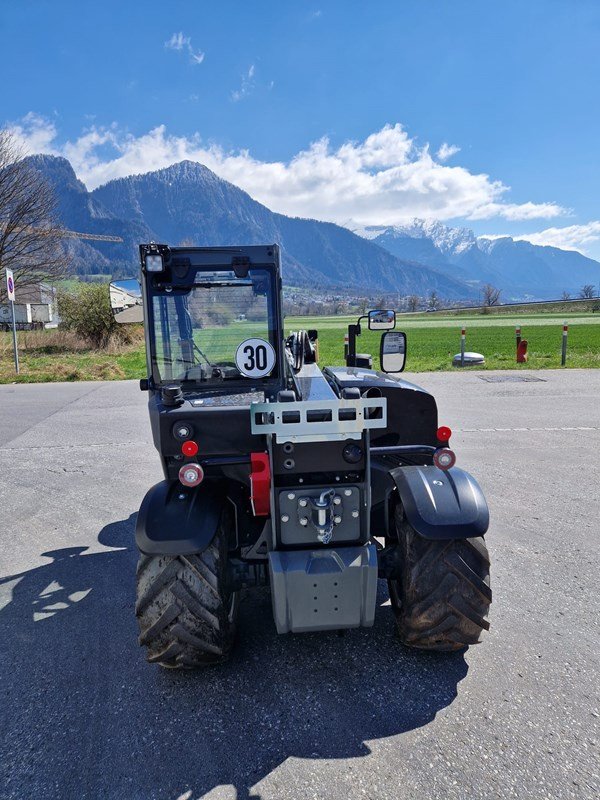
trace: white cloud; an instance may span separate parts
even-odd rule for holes
[[[205,55],[201,50],[195,51],[191,44],[191,37],[184,35],[182,31],[175,33],[164,43],[165,48],[177,51],[186,51],[190,58],[191,64],[200,64],[204,61]]]
[[[535,203],[527,202],[519,204],[505,203],[497,203],[493,202],[488,204],[484,204],[467,216],[473,220],[483,220],[498,216],[502,217],[510,221],[518,221],[534,219],[553,218],[559,216],[570,216],[573,210],[565,208],[554,202]]]
[[[173,34],[169,40],[165,42],[165,48],[172,49],[179,51],[183,50],[185,47],[189,47],[191,42],[191,37],[184,36],[183,32],[179,32]]]
[[[459,152],[461,148],[455,145],[449,145],[448,143],[444,142],[437,151],[436,156],[439,161],[444,162]]]
[[[536,233],[514,236],[514,240],[525,240],[537,245],[557,247],[561,249],[577,251],[586,254],[588,246],[600,241],[600,221],[595,220],[584,224],[562,227],[553,227]]]
[[[17,140],[27,153],[54,153],[53,144],[58,134],[55,123],[33,112],[29,112],[19,123],[13,125],[9,125]]]
[[[251,64],[247,72],[241,76],[241,81],[240,88],[231,92],[231,99],[235,102],[237,102],[252,92],[255,87],[255,81],[254,81],[256,70],[255,64]]]
[[[512,203],[503,201],[509,187],[483,173],[473,173],[463,167],[444,165],[431,156],[428,146],[418,146],[400,124],[388,125],[359,142],[347,142],[335,148],[324,137],[286,161],[261,162],[246,150],[226,151],[218,145],[205,143],[198,134],[187,137],[170,134],[162,124],[140,136],[134,136],[113,125],[107,128],[92,127],[73,140],[59,145],[55,123],[29,115],[12,128],[31,152],[47,152],[68,157],[80,179],[92,189],[114,178],[156,170],[185,159],[201,162],[221,177],[235,184],[275,211],[295,216],[311,217],[356,226],[402,224],[416,217],[444,220],[462,218],[482,220],[499,217],[512,221],[516,220],[554,217],[569,213],[556,203]]]

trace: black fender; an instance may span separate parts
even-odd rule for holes
[[[222,481],[205,480],[195,488],[184,487],[179,482],[163,481],[152,487],[144,497],[137,517],[135,537],[138,549],[145,555],[187,555],[201,552],[209,546],[217,530],[226,498],[225,486]]]
[[[405,466],[394,469],[390,473],[396,485],[407,520],[417,533],[426,538],[439,540],[477,537],[486,533],[489,525],[489,510],[482,491],[477,482],[470,474],[456,467],[443,471],[432,465],[426,466]]]

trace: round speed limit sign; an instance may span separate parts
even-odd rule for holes
[[[273,347],[268,341],[258,338],[250,338],[241,343],[237,349],[236,354],[236,365],[241,374],[247,377],[254,378],[260,378],[269,375],[275,366],[276,355]]]

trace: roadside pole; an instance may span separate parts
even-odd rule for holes
[[[566,365],[567,349],[568,327],[568,324],[565,322],[563,325],[562,342],[561,363],[562,367]]]
[[[15,300],[14,276],[12,271],[7,268],[5,270],[6,276],[7,292],[11,307],[13,341],[13,343],[15,370],[16,374],[19,375],[19,361],[17,343],[15,312],[14,308]]]
[[[466,334],[466,327],[462,327],[461,332],[461,367],[464,367],[465,348]]]

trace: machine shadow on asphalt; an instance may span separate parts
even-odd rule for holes
[[[113,549],[87,555],[87,547],[70,547],[41,554],[53,561],[19,575],[0,577],[0,590],[10,590],[0,611],[3,733],[9,745],[3,784],[27,797],[32,786],[47,786],[46,796],[79,797],[84,784],[91,796],[122,797],[198,798],[218,786],[234,786],[238,799],[261,797],[251,790],[289,757],[310,760],[364,757],[370,753],[369,742],[414,730],[430,722],[440,710],[451,704],[468,669],[463,653],[442,655],[409,650],[398,643],[383,582],[374,628],[279,637],[273,625],[268,590],[254,592],[241,603],[239,646],[228,665],[189,672],[176,672],[145,664],[143,651],[136,647],[134,608],[135,557],[133,513],[128,519],[109,524],[99,533],[98,542]]]

